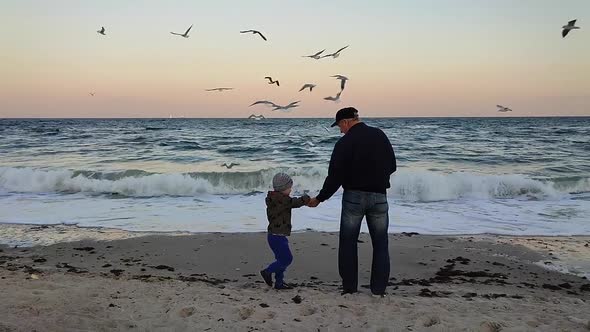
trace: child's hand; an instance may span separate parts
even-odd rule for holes
[[[307,204],[308,206],[308,202],[309,203],[311,199],[309,195],[305,194],[302,196],[301,197],[301,198],[306,206]]]
[[[308,207],[313,207],[311,208],[317,207],[320,203],[320,202],[316,197],[312,197],[314,198],[311,198],[307,204]]]

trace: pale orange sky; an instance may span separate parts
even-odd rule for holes
[[[363,116],[499,116],[494,105],[501,104],[513,108],[511,116],[590,115],[590,24],[590,2],[585,0],[563,3],[547,0],[502,1],[486,2],[462,0],[446,1],[328,1],[320,3],[312,1],[221,1],[199,5],[192,1],[128,1],[122,6],[119,1],[82,2],[73,0],[52,2],[8,0],[0,13],[0,41],[3,47],[0,57],[0,117],[166,117],[170,115],[192,117],[246,117],[253,113],[273,117],[331,117],[337,109],[351,105],[357,107]],[[248,107],[252,102],[262,99],[271,100],[281,105],[301,99],[301,106],[290,113],[278,113],[262,106]],[[340,103],[325,101],[323,97],[336,95],[340,83],[330,75],[340,74],[350,77]],[[316,60],[300,57],[326,48],[326,54],[349,44],[339,58]],[[564,39],[560,27],[575,17],[581,29],[573,31]],[[243,29],[259,29],[269,38],[267,42],[254,35],[238,33]],[[171,35],[169,31],[183,32],[192,23],[193,28],[188,39]],[[208,88],[228,86],[236,90],[220,93],[203,91]],[[318,84],[313,92],[297,92],[307,82]],[[263,76],[271,76],[280,80],[281,86],[268,85]],[[105,25],[107,36],[95,32]]]

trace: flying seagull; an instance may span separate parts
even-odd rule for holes
[[[205,89],[205,91],[215,91],[222,92],[226,90],[233,90],[233,88],[221,87],[219,88]]]
[[[279,106],[270,101],[264,100],[260,100],[255,102],[250,105],[249,106],[249,107],[260,104],[269,105],[275,107]]]
[[[234,166],[237,166],[241,164],[231,162],[228,164],[227,162],[221,165],[222,166],[228,168],[226,169],[230,169]]]
[[[264,78],[269,80],[269,83],[267,84],[276,84],[277,86],[281,86],[280,85],[278,80],[274,81],[273,80],[271,77],[268,76]]]
[[[505,107],[501,105],[496,105],[498,108],[498,112],[508,112],[513,111],[509,108]]]
[[[308,84],[304,84],[299,91],[299,92],[305,89],[309,88],[310,93],[316,85],[315,84],[311,84],[307,83]]]
[[[285,106],[275,105],[275,109],[274,107],[273,111],[279,110],[287,112],[290,111],[291,108],[294,108],[300,106],[297,104],[301,101],[294,101]]]
[[[334,58],[340,57],[339,56],[341,51],[347,48],[348,47],[350,46],[348,45],[346,46],[341,48],[335,52],[330,54],[325,54],[327,55],[322,56],[322,58],[332,56]]]
[[[342,93],[342,89],[335,97],[330,96],[323,98],[326,100],[337,102],[339,101],[341,93]]]
[[[575,29],[580,29],[580,27],[576,27],[575,24],[577,20],[576,18],[575,20],[568,21],[568,24],[563,26],[562,35],[563,39],[568,34],[570,30]]]
[[[335,75],[330,77],[334,77],[340,80],[341,82],[341,91],[344,90],[346,82],[348,79],[347,77],[340,75]]]
[[[189,36],[188,34],[191,29],[193,25],[192,25],[186,30],[187,31],[183,34],[172,32],[170,32],[171,34],[181,36],[185,38],[188,38]]]
[[[321,58],[320,55],[322,53],[326,50],[325,49],[323,50],[318,52],[312,55],[301,56],[303,57],[307,57],[311,58],[316,59],[316,60]]]
[[[262,115],[257,115],[253,114],[249,116],[248,119],[261,120],[266,118]]]
[[[243,30],[245,31],[240,31],[240,33],[247,33],[258,34],[263,40],[267,41],[267,38],[260,32],[256,30]]]
[[[105,30],[105,28],[103,27],[101,27],[101,30],[99,30],[96,32],[102,35],[106,35]]]
[[[89,95],[91,96],[95,96],[95,92],[90,92]]]

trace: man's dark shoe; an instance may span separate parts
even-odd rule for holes
[[[260,274],[264,280],[267,285],[271,286],[273,285],[272,278],[272,274],[269,272],[265,270],[261,270],[260,273]]]
[[[289,290],[295,288],[291,285],[286,283],[281,283],[283,284],[279,284],[275,285],[275,289],[280,290]]]
[[[352,294],[359,292],[356,290],[343,290],[341,293],[341,295]]]

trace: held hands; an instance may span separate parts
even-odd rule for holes
[[[306,205],[309,207],[315,208],[316,207],[320,204],[320,201],[315,197],[314,197],[310,199]]]

